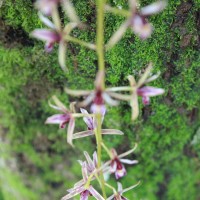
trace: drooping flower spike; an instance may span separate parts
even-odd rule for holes
[[[141,77],[137,83],[135,79],[133,76],[129,75],[128,78],[128,79],[133,90],[132,91],[130,104],[132,108],[132,120],[134,120],[138,117],[139,113],[138,98],[138,96],[141,96],[144,105],[148,105],[150,102],[150,97],[160,95],[164,93],[164,89],[160,88],[157,88],[149,86],[146,86],[144,85],[158,78],[159,74],[149,77],[149,75],[152,69],[152,63],[149,64],[149,65],[142,76]]]
[[[140,9],[138,9],[138,5],[137,0],[129,0],[129,4],[130,10],[129,12],[126,11],[127,14],[128,12],[127,19],[119,28],[113,35],[108,42],[106,46],[107,46],[107,49],[109,49],[115,45],[122,37],[127,29],[128,27],[132,28],[133,32],[137,35],[142,39],[146,39],[146,38],[150,37],[153,29],[152,25],[149,23],[147,17],[153,14],[155,14],[161,12],[166,6],[166,1],[158,1]]]
[[[117,179],[121,178],[126,175],[126,173],[127,173],[125,168],[123,164],[123,163],[126,164],[133,165],[131,164],[136,164],[139,162],[136,160],[124,159],[124,157],[130,154],[135,151],[136,147],[137,149],[137,143],[134,148],[126,152],[119,155],[117,153],[115,149],[111,149],[110,153],[109,154],[111,158],[112,159],[104,164],[105,166],[110,165],[110,173],[115,173],[116,180]]]
[[[141,183],[139,182],[136,184],[129,187],[125,189],[122,188],[122,184],[119,182],[117,182],[118,187],[118,191],[116,191],[118,192],[114,191],[114,194],[108,198],[106,199],[109,200],[129,200],[123,196],[122,197],[123,193],[124,193],[135,188],[136,187]]]
[[[88,130],[76,133],[73,135],[73,139],[76,139],[89,136],[95,135],[95,130],[97,126],[96,117],[95,119],[95,114],[94,112],[94,117],[90,116],[89,117],[89,113],[84,109],[82,108],[80,109],[83,114],[87,115],[88,116],[83,117],[84,122],[86,123],[87,127]],[[107,135],[123,135],[123,132],[119,131],[121,130],[111,129],[102,129],[101,132],[102,134]],[[105,112],[105,110],[101,110],[104,112],[102,114],[101,112],[102,119],[102,123],[104,118]]]

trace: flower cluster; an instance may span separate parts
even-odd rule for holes
[[[123,158],[134,152],[137,145],[132,149],[124,153],[118,155],[114,148],[108,148],[105,144],[102,136],[107,135],[124,135],[122,131],[115,129],[106,129],[102,128],[105,115],[107,111],[106,104],[113,106],[119,105],[120,101],[126,101],[130,104],[132,111],[132,120],[136,120],[139,115],[139,102],[138,97],[142,97],[142,103],[146,105],[150,104],[150,97],[160,95],[164,93],[164,89],[150,86],[147,84],[158,78],[159,74],[152,75],[151,73],[153,66],[151,62],[137,82],[133,75],[128,76],[129,85],[107,88],[105,84],[104,50],[110,49],[121,39],[127,28],[131,28],[136,35],[143,40],[150,37],[153,29],[152,25],[148,22],[148,16],[155,14],[163,10],[166,5],[166,1],[159,1],[145,7],[141,8],[136,0],[129,0],[129,11],[112,7],[105,5],[105,1],[98,0],[96,5],[97,7],[97,39],[96,44],[86,42],[73,37],[72,30],[76,28],[80,28],[87,27],[80,20],[73,5],[70,0],[37,0],[35,6],[39,11],[39,19],[49,28],[41,29],[37,29],[32,32],[32,36],[45,42],[45,48],[46,52],[51,52],[55,44],[59,44],[58,59],[59,63],[62,69],[66,72],[66,62],[65,64],[67,43],[72,42],[96,51],[98,58],[98,70],[94,84],[94,90],[72,90],[65,87],[65,92],[73,96],[80,96],[85,99],[81,102],[72,102],[68,108],[55,96],[51,97],[55,104],[49,102],[49,106],[61,113],[55,114],[47,118],[45,124],[59,124],[60,129],[64,129],[68,123],[67,134],[67,142],[74,147],[73,140],[94,135],[96,139],[97,149],[93,154],[93,158],[90,157],[88,153],[84,151],[86,161],[78,161],[81,166],[82,179],[75,184],[73,188],[67,190],[68,194],[63,197],[62,200],[67,200],[79,195],[81,200],[86,200],[91,196],[98,200],[125,200],[124,193],[136,187],[139,183],[131,186],[123,190],[121,183],[117,181],[118,189],[116,189],[103,179],[106,174],[115,174],[115,179],[118,180],[126,175],[127,171],[124,164],[133,165],[138,163],[138,160]],[[105,11],[121,15],[126,17],[125,21],[111,37],[105,46],[103,42],[104,18]],[[80,132],[74,133],[75,128],[75,119],[82,118],[86,125],[86,129]],[[64,26],[60,18],[58,7],[62,8],[68,17],[69,23]],[[102,148],[108,155],[110,160],[103,162],[102,160]],[[105,187],[112,189],[112,195],[107,198],[106,196]],[[98,182],[102,191],[102,195],[99,191],[95,186],[94,181]],[[90,110],[89,113],[86,109]]]

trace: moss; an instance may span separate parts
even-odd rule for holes
[[[200,61],[198,49],[198,25],[197,12],[199,8],[198,1],[189,2],[175,1],[170,1],[166,10],[160,14],[149,17],[155,29],[151,38],[146,41],[140,41],[129,29],[120,42],[111,50],[106,53],[106,84],[109,86],[128,85],[127,75],[131,74],[138,78],[139,74],[151,60],[154,64],[154,72],[161,71],[161,77],[152,83],[152,86],[165,88],[166,92],[164,96],[151,98],[151,105],[145,107],[140,104],[140,118],[134,123],[130,123],[130,108],[128,103],[122,102],[118,108],[108,108],[103,127],[120,128],[126,136],[104,137],[106,144],[110,147],[117,147],[119,153],[133,147],[136,141],[139,149],[129,158],[139,159],[139,165],[132,167],[128,167],[128,177],[121,180],[125,188],[141,180],[141,184],[132,192],[125,194],[129,199],[199,199],[199,175],[198,166],[200,151],[198,144],[194,142],[199,123],[199,112],[198,108],[200,103],[199,82],[198,78]],[[0,73],[0,110],[2,114],[1,123],[8,131],[5,136],[10,140],[9,155],[16,158],[18,169],[24,177],[13,176],[9,170],[5,172],[8,185],[18,192],[25,199],[57,199],[64,195],[67,188],[71,187],[81,176],[80,167],[76,160],[84,158],[80,150],[84,149],[92,153],[95,148],[95,138],[89,138],[75,141],[76,149],[71,149],[66,143],[66,130],[59,130],[57,126],[44,125],[45,119],[54,113],[47,103],[50,97],[55,94],[67,105],[76,98],[67,96],[63,91],[64,86],[77,89],[92,89],[97,67],[97,58],[94,52],[70,43],[68,44],[67,61],[70,70],[70,74],[63,74],[57,63],[57,46],[52,54],[44,54],[42,42],[33,40],[27,46],[20,40],[12,41],[12,46],[7,39],[0,47],[0,54],[2,62]],[[31,1],[14,1],[9,0],[4,2],[0,16],[3,20],[5,27],[5,34],[8,27],[16,31],[22,30],[27,36],[33,29],[43,27],[37,16],[37,12],[33,7]],[[75,2],[76,8],[84,22],[90,22],[91,28],[84,30],[75,29],[72,34],[84,40],[95,42],[95,10],[94,1],[85,2],[78,0]],[[106,41],[123,21],[122,17],[106,14]],[[76,120],[77,127],[76,131],[80,131],[86,128],[82,120]],[[14,197],[10,197],[1,183],[1,189],[4,200],[9,200]],[[120,5],[126,8],[127,4],[123,1],[110,1],[111,5]],[[142,1],[141,5],[147,5],[150,1]],[[114,186],[115,182],[112,175],[110,181]]]

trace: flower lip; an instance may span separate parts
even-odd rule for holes
[[[139,96],[148,97],[160,95],[164,93],[164,89],[152,87],[150,86],[145,86],[137,89],[137,93]]]
[[[103,105],[104,104],[104,100],[102,96],[102,90],[101,89],[97,89],[94,100],[93,101],[94,104],[99,105]]]

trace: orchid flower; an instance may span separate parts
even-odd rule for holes
[[[160,95],[164,93],[164,89],[152,87],[150,86],[144,86],[148,83],[158,78],[159,74],[149,77],[149,75],[152,69],[152,64],[151,62],[137,83],[136,82],[134,77],[130,75],[129,74],[128,79],[132,88],[131,100],[130,104],[132,108],[132,120],[134,120],[138,117],[139,113],[138,98],[138,96],[141,96],[144,105],[148,105],[150,102],[150,97]]]
[[[94,113],[102,113],[105,109],[105,103],[106,103],[112,106],[117,106],[119,102],[113,99],[113,98],[117,98],[121,100],[130,100],[130,97],[125,95],[121,95],[112,91],[108,91],[108,90],[103,88],[104,73],[101,71],[97,73],[96,79],[94,85],[95,85],[95,89],[91,91],[89,90],[72,90],[68,88],[65,88],[66,93],[67,93],[73,96],[86,96],[85,100],[79,104],[84,107],[85,107],[90,104],[92,104],[91,107],[91,111]]]
[[[114,194],[108,198],[106,199],[109,200],[129,200],[123,196],[121,195],[124,193],[130,190],[135,188],[136,187],[141,183],[139,181],[137,184],[133,185],[128,188],[124,189],[122,188],[122,184],[119,182],[117,182],[118,187],[118,191],[116,191],[118,192],[114,191]]]
[[[110,173],[115,173],[116,180],[117,179],[118,179],[126,175],[126,173],[127,173],[125,168],[123,164],[123,163],[126,164],[132,165],[133,164],[137,164],[138,162],[139,161],[135,160],[126,159],[122,158],[130,154],[135,151],[135,150],[137,146],[137,143],[134,148],[122,154],[118,155],[116,151],[114,150],[116,149],[111,149],[110,153],[109,154],[111,158],[111,160],[105,163],[104,166],[110,165]]]
[[[75,184],[73,188],[66,190],[70,193],[66,195],[60,200],[66,200],[70,199],[75,196],[79,194],[80,196],[80,200],[87,200],[89,196],[93,196],[95,199],[100,200],[105,200],[93,187],[90,183],[90,181],[88,185],[88,180],[90,172],[90,169],[93,169],[91,168],[89,168],[89,166],[86,161],[81,164],[82,168],[82,172],[83,180],[82,180]]]
[[[155,14],[161,12],[166,6],[166,1],[158,1],[142,8],[140,9],[136,8],[138,7],[138,4],[136,0],[129,0],[129,3],[130,11],[128,12],[127,19],[119,28],[113,35],[110,39],[107,45],[107,48],[110,48],[116,44],[122,37],[127,29],[128,27],[132,28],[133,32],[137,35],[142,39],[146,39],[146,38],[150,37],[153,29],[152,25],[149,23],[147,17],[153,14]]]
[[[95,118],[95,114],[94,112],[94,117],[88,115],[90,114],[85,109],[81,108],[80,107],[81,112],[86,115],[83,119],[87,126],[88,131],[84,131],[76,133],[73,135],[73,139],[76,139],[89,136],[94,135],[95,135],[95,130],[97,126],[96,120]],[[115,129],[103,129],[102,128],[101,133],[107,135],[105,134],[112,135],[123,135],[123,132],[120,131]],[[103,121],[106,110],[104,109],[101,114],[102,118],[102,123]]]
[[[61,29],[61,25],[59,19],[55,18],[58,19],[53,21],[55,21],[54,23],[40,13],[39,12],[39,16],[40,20],[50,29],[37,29],[32,32],[31,35],[36,38],[44,41],[45,43],[46,41],[45,47],[45,51],[47,52],[51,52],[53,49],[54,44],[57,43],[59,44],[59,48],[58,57],[59,63],[62,69],[65,71],[67,70],[66,67],[65,61],[66,59],[66,42],[64,38],[65,36],[70,34],[70,32],[79,24],[72,22],[68,23],[62,31]]]

